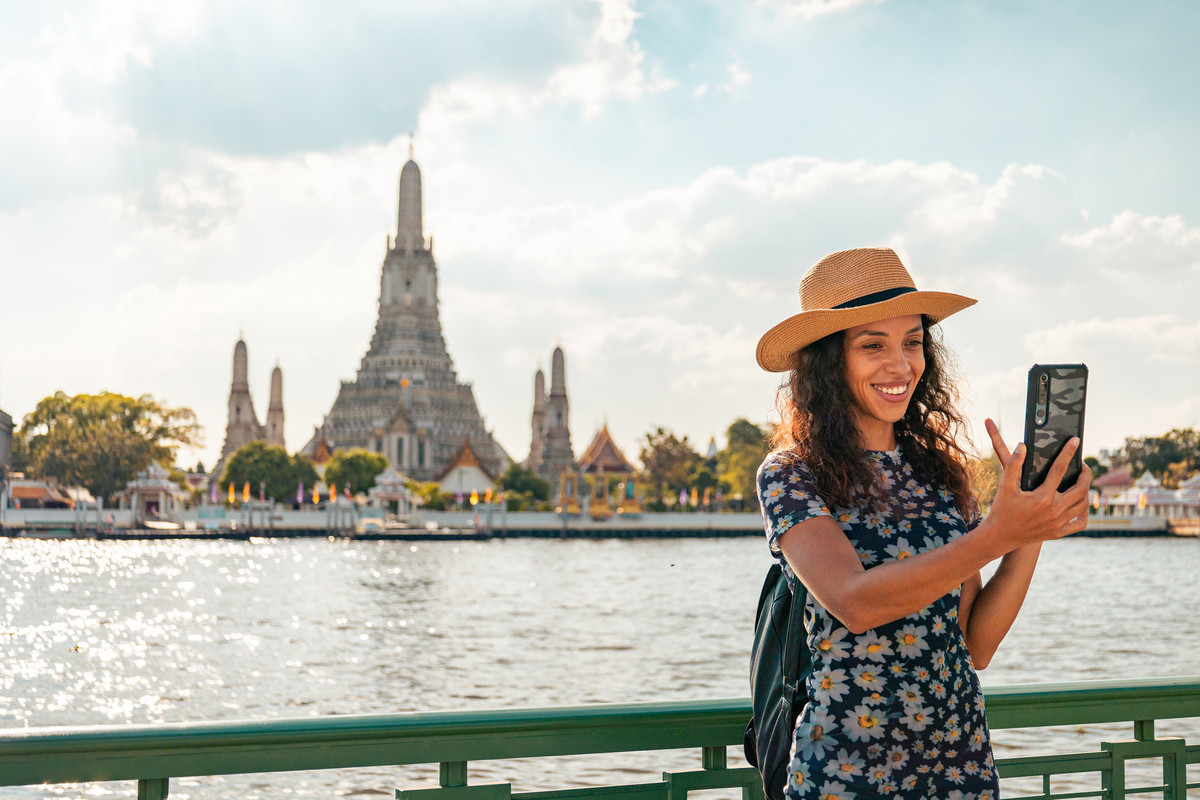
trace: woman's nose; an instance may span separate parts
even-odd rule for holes
[[[898,347],[889,349],[888,358],[886,368],[890,373],[906,377],[910,372],[909,364],[902,347]]]

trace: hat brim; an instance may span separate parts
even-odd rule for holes
[[[830,334],[868,323],[899,316],[918,314],[929,316],[934,323],[976,303],[975,299],[952,293],[932,291],[914,291],[881,302],[844,309],[823,309],[801,312],[774,326],[761,337],[756,350],[757,361],[762,368],[770,372],[785,372],[791,370],[795,353],[804,347]]]

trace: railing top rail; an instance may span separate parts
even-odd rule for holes
[[[1086,681],[989,687],[984,689],[988,723],[991,729],[1017,728],[1157,719],[1200,717],[1200,676],[1180,676],[1138,679]]]
[[[478,711],[460,711],[130,725],[83,726],[0,730],[0,785],[301,770],[464,761],[728,745],[739,744],[750,712],[746,698]],[[985,690],[989,722],[994,729],[1189,717],[1200,717],[1200,677],[1165,678],[993,687]]]

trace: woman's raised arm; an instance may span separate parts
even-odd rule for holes
[[[1033,492],[1022,492],[1018,483],[1025,452],[1024,444],[1008,459],[991,514],[972,531],[940,547],[909,557],[865,569],[838,524],[831,517],[815,517],[794,525],[776,540],[790,567],[819,602],[856,634],[914,613],[976,576],[983,566],[1023,546],[1068,535],[1086,526],[1087,474],[1069,491],[1060,494],[1055,490],[1079,444],[1074,438],[1057,458],[1044,485]],[[981,596],[983,618],[1003,619],[994,613],[993,600],[1003,599],[997,588],[991,600]],[[989,629],[985,623],[979,633],[986,634]]]
[[[1034,542],[1014,549],[1005,555],[992,577],[984,585],[977,575],[973,580],[975,592],[964,591],[959,616],[959,622],[976,669],[985,668],[1009,630],[1024,602],[1040,553],[1041,542]],[[1077,483],[1062,496],[1071,527],[1079,531],[1086,527],[1088,490],[1091,482],[1091,471],[1085,464]],[[1013,459],[994,422],[987,418],[985,425],[997,456],[1006,471]],[[1005,512],[999,492],[988,517]],[[1053,482],[1048,478],[1042,488],[1059,485],[1060,476]]]

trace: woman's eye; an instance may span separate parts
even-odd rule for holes
[[[908,346],[913,347],[920,347],[924,344],[922,340],[913,340],[908,342]]]

